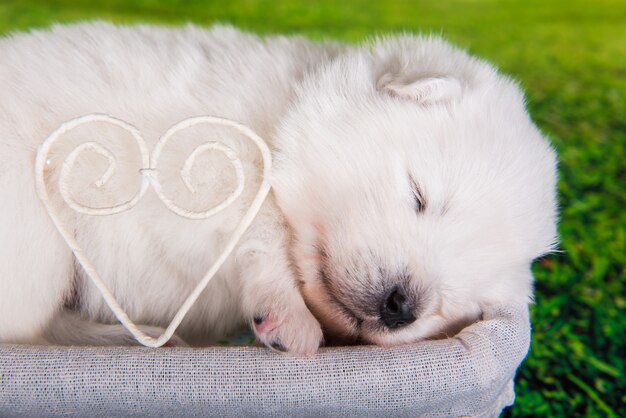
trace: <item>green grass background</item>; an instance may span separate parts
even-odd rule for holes
[[[63,22],[99,18],[120,22],[153,22],[176,24],[192,21],[205,26],[215,21],[227,22],[261,33],[300,33],[317,38],[329,37],[347,41],[357,41],[369,35],[407,30],[437,33],[493,62],[519,80],[527,91],[529,107],[534,119],[555,144],[560,160],[559,198],[561,209],[561,251],[537,262],[534,267],[536,278],[536,303],[531,310],[533,329],[531,352],[519,371],[516,385],[517,401],[505,414],[512,416],[626,416],[626,380],[624,376],[626,348],[626,268],[626,1],[614,0],[538,0],[518,1],[511,0],[395,1],[290,1],[236,0],[229,1],[175,0],[0,0],[0,34]]]

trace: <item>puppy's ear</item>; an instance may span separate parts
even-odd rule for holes
[[[449,102],[461,96],[462,87],[460,82],[455,78],[448,76],[436,76],[420,78],[410,81],[386,72],[378,81],[377,86],[379,90],[400,98],[413,101],[419,104],[427,106],[430,105]]]

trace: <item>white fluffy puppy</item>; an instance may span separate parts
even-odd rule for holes
[[[353,47],[282,37],[260,38],[225,27],[197,28],[118,27],[104,23],[90,23],[10,36],[0,42],[0,343],[125,344],[134,341],[116,320],[55,229],[35,191],[33,166],[38,145],[63,121],[94,112],[110,114],[138,126],[150,148],[167,128],[186,117],[210,114],[244,122],[269,142],[275,162],[272,180],[273,192],[239,245],[180,326],[177,334],[189,343],[208,342],[249,323],[262,343],[282,351],[311,354],[323,340],[395,345],[440,336],[478,318],[484,304],[528,302],[532,298],[531,260],[551,250],[555,240],[555,155],[526,112],[519,87],[488,65],[436,38],[405,36],[384,38]],[[94,186],[109,164],[102,155],[87,151],[77,161],[69,191],[80,203],[99,208],[129,199],[138,187],[138,153],[128,134],[114,127],[98,124],[75,129],[52,151],[46,172],[50,192],[62,217],[130,317],[152,335],[159,335],[224,245],[258,187],[261,161],[256,147],[231,130],[205,127],[190,128],[168,147],[158,176],[165,190],[185,208],[209,208],[228,194],[235,181],[233,171],[220,153],[207,152],[199,156],[190,174],[200,193],[192,194],[182,186],[178,170],[192,148],[206,141],[222,141],[239,153],[250,181],[233,207],[206,221],[188,221],[168,211],[151,190],[133,210],[110,217],[77,215],[60,200],[56,181],[63,161],[76,145],[87,140],[102,141],[118,160],[114,175],[105,186]]]

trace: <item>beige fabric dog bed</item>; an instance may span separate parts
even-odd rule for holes
[[[366,346],[323,348],[312,358],[289,357],[256,347],[165,348],[125,347],[71,347],[0,345],[0,416],[382,416],[442,417],[453,416],[495,417],[514,400],[513,381],[516,370],[528,351],[530,336],[528,306],[494,307],[484,311],[483,320],[468,327],[453,338],[392,348]]]

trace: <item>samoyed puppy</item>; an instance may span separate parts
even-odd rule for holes
[[[371,343],[389,346],[445,336],[478,319],[485,305],[523,303],[532,301],[531,261],[552,249],[555,242],[555,153],[525,111],[524,97],[517,84],[487,64],[437,38],[406,35],[379,38],[354,46],[312,42],[298,37],[258,37],[225,26],[169,28],[146,26],[122,27],[96,21],[6,37],[0,43],[0,343],[133,344],[133,337],[120,325],[55,228],[35,190],[34,163],[39,145],[64,121],[95,112],[111,115],[137,126],[150,149],[171,125],[190,116],[213,115],[244,123],[266,140],[273,154],[272,191],[252,225],[181,324],[172,343],[207,344],[248,324],[261,342],[274,349],[297,354],[313,354],[321,343]],[[158,177],[165,193],[188,210],[202,210],[220,203],[236,184],[235,172],[223,154],[209,150],[198,155],[187,174],[197,194],[184,187],[180,173],[186,157],[199,144],[216,140],[237,152],[247,179],[242,195],[228,209],[206,220],[187,220],[169,211],[150,189],[134,209],[108,217],[75,213],[61,198],[59,179],[71,151],[86,140],[105,144],[116,165],[104,154],[85,149],[73,162],[65,189],[81,206],[105,207],[129,200],[141,180],[139,151],[127,132],[102,122],[70,130],[50,152],[44,174],[55,209],[128,315],[148,334],[158,337],[226,243],[259,187],[262,159],[255,145],[233,130],[208,126],[189,127],[164,149]],[[106,184],[97,181],[110,170]]]

